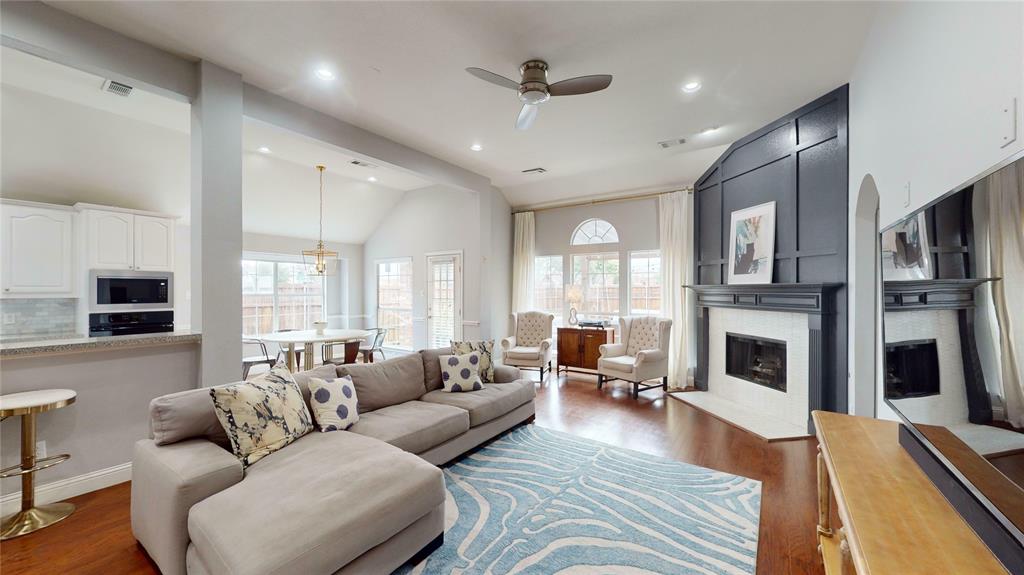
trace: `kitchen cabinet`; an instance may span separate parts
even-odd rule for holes
[[[174,219],[126,212],[87,209],[82,211],[86,224],[86,248],[88,269],[113,270],[174,271]]]
[[[73,237],[74,213],[69,210],[26,204],[4,203],[0,205],[0,220],[2,224],[2,238],[0,242],[0,257],[2,261],[2,277],[3,297],[74,297],[74,270]]]

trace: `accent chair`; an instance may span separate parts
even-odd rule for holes
[[[551,338],[554,316],[544,312],[531,311],[511,314],[511,326],[514,335],[501,339],[502,353],[502,364],[522,368],[539,368],[541,382],[545,379],[545,368],[551,371],[552,337]]]
[[[601,356],[598,361],[598,390],[607,381],[618,379],[632,383],[632,397],[637,400],[639,392],[660,387],[667,391],[668,361],[668,350],[672,320],[650,316],[620,317],[620,343],[600,345]],[[660,377],[661,383],[648,385],[642,383]]]

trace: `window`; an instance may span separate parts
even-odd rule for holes
[[[312,323],[323,319],[324,300],[323,277],[306,275],[306,267],[302,263],[258,260],[242,260],[242,303],[243,335],[257,337],[276,331],[288,329],[313,329]]]
[[[619,313],[619,260],[617,252],[572,255],[573,271],[573,282],[581,287],[583,291],[583,301],[578,310],[587,319],[604,319],[613,320]]]
[[[413,349],[412,306],[413,298],[412,275],[412,260],[398,260],[377,262],[377,326],[388,330],[383,344],[388,347],[407,349]]]
[[[661,315],[661,278],[660,251],[643,251],[630,253],[630,313],[636,315]]]
[[[572,234],[571,245],[587,245],[611,243],[616,243],[619,241],[617,231],[610,223],[604,220],[595,218],[586,220],[577,227]]]
[[[553,314],[555,318],[553,329],[561,324],[564,306],[563,291],[564,282],[563,277],[563,258],[559,255],[554,256],[541,256],[535,258],[534,283],[534,305],[538,310]]]

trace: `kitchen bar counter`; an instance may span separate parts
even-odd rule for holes
[[[201,333],[197,331],[179,331],[120,336],[88,337],[76,334],[50,337],[42,336],[14,339],[0,342],[0,359],[10,359],[48,355],[54,355],[142,347],[196,343],[201,342]]]

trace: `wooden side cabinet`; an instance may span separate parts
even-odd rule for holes
[[[557,331],[557,356],[556,375],[564,368],[567,373],[571,369],[596,370],[600,351],[600,344],[613,343],[614,337],[613,329],[598,328],[559,327]]]

